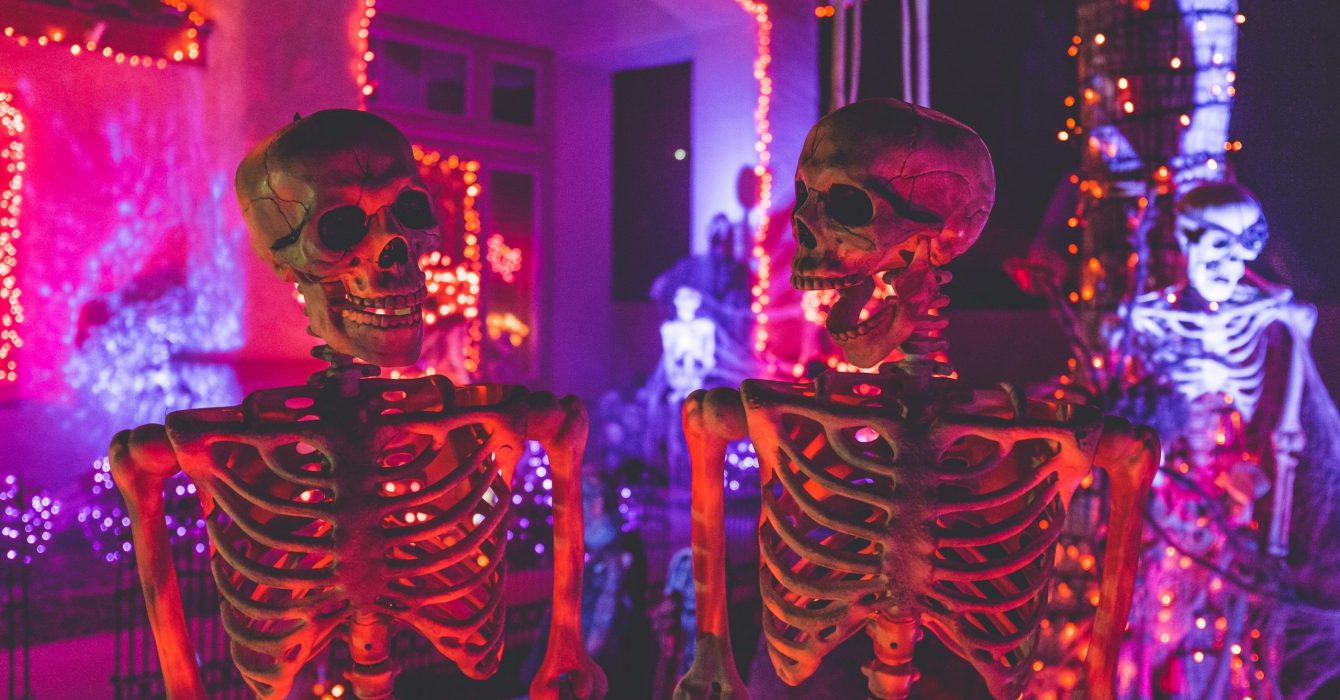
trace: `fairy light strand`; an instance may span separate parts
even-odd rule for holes
[[[437,303],[435,307],[425,310],[425,324],[432,326],[441,318],[459,313],[465,318],[467,340],[464,350],[463,367],[469,374],[476,374],[480,368],[483,325],[480,315],[480,283],[483,269],[480,216],[475,204],[481,192],[479,161],[462,159],[455,155],[444,156],[415,144],[413,148],[414,157],[423,169],[439,168],[442,174],[457,170],[465,185],[462,201],[464,227],[462,260],[454,266],[450,258],[439,251],[421,257],[420,266],[424,271],[429,291]],[[375,92],[376,84],[369,76],[370,65],[376,56],[370,47],[370,29],[376,13],[376,0],[362,0],[355,45],[355,78],[358,88],[358,108],[367,110],[369,97]]]
[[[38,34],[26,33],[12,24],[5,24],[2,34],[22,47],[32,46],[58,48],[64,47],[71,55],[99,57],[132,67],[165,69],[171,63],[198,63],[202,58],[201,32],[206,29],[207,19],[184,0],[159,0],[162,5],[179,13],[186,21],[181,36],[159,55],[143,53],[127,53],[112,46],[100,44],[95,37],[80,42],[81,38],[95,36],[101,32],[78,33],[59,27],[51,27]]]
[[[375,92],[375,83],[370,80],[368,72],[371,61],[376,57],[370,48],[370,29],[373,18],[376,14],[375,4],[376,0],[362,0],[362,8],[360,12],[359,25],[356,35],[355,77],[358,88],[358,108],[366,111],[368,98]]]
[[[21,136],[25,130],[24,116],[15,105],[13,92],[0,92],[0,129],[3,133],[3,147],[0,151],[0,167],[4,168],[3,186],[0,190],[0,383],[12,383],[18,380],[17,350],[24,345],[18,326],[25,320],[16,273],[17,261],[17,242],[21,235],[19,218],[22,202],[21,192],[26,168],[24,146]]]
[[[483,330],[480,315],[480,298],[482,267],[480,238],[481,222],[476,202],[481,192],[478,161],[462,159],[455,155],[444,156],[436,151],[429,152],[416,145],[413,149],[413,154],[421,169],[429,171],[436,168],[444,175],[454,172],[461,177],[464,187],[461,197],[463,226],[464,230],[462,260],[455,261],[439,250],[421,256],[420,265],[424,272],[428,291],[433,302],[425,309],[425,323],[431,327],[443,318],[458,315],[465,319],[467,340],[464,352],[463,366],[471,375],[479,371]]]
[[[755,148],[759,159],[753,171],[758,179],[758,211],[761,215],[753,235],[752,254],[756,262],[756,278],[751,290],[751,310],[755,317],[753,350],[764,359],[770,370],[776,370],[776,362],[767,351],[769,335],[767,310],[771,280],[771,258],[767,251],[772,182],[770,145],[773,139],[769,120],[772,89],[771,66],[771,39],[773,27],[766,2],[751,0],[735,0],[739,6],[754,17],[756,24],[756,56],[753,65],[753,75],[758,84],[758,94],[754,115],[756,139]]]

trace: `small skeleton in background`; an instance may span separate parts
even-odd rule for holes
[[[907,698],[918,676],[911,659],[923,626],[974,667],[996,698],[1016,698],[1031,667],[1039,620],[1046,609],[1054,551],[1071,495],[1096,463],[1111,476],[1113,499],[1095,643],[1088,654],[1090,698],[1111,698],[1117,648],[1132,592],[1141,531],[1140,506],[1159,459],[1153,432],[1088,408],[1057,401],[1032,401],[1010,387],[980,390],[961,385],[942,361],[939,312],[949,301],[938,291],[949,275],[940,268],[977,240],[994,201],[995,177],[987,149],[975,132],[942,114],[893,100],[872,100],[851,104],[821,119],[807,137],[796,175],[794,287],[839,290],[825,327],[850,362],[868,368],[897,353],[874,374],[828,372],[812,382],[744,381],[740,391],[695,392],[684,404],[684,423],[693,465],[693,533],[698,635],[696,660],[676,690],[678,699],[748,698],[735,669],[727,627],[722,488],[722,459],[727,443],[749,436],[759,451],[763,500],[759,529],[764,628],[772,663],[782,680],[793,685],[807,679],[835,646],[865,628],[873,641],[875,660],[863,669],[875,699]]]
[[[1154,688],[1168,688],[1174,697],[1277,697],[1281,653],[1280,624],[1266,598],[1225,582],[1224,571],[1268,589],[1277,586],[1278,562],[1266,561],[1260,551],[1279,557],[1288,556],[1296,470],[1306,443],[1300,416],[1316,309],[1294,299],[1291,290],[1269,284],[1248,272],[1244,264],[1259,257],[1269,234],[1260,206],[1248,191],[1235,183],[1207,183],[1187,191],[1176,201],[1175,236],[1186,258],[1187,283],[1138,297],[1129,307],[1129,338],[1122,342],[1130,353],[1128,415],[1138,415],[1158,428],[1166,448],[1165,468],[1155,479],[1149,514],[1163,537],[1151,539],[1141,571],[1143,583],[1123,654],[1122,695],[1147,698]],[[1256,510],[1262,497],[1272,492],[1267,535],[1262,544]]]
[[[332,364],[303,386],[254,392],[238,406],[173,412],[163,425],[147,425],[117,434],[110,448],[113,475],[127,503],[144,594],[169,697],[175,700],[206,697],[182,608],[163,517],[163,480],[183,469],[199,489],[211,543],[211,563],[234,662],[258,698],[286,698],[298,670],[337,637],[348,642],[353,664],[348,676],[356,698],[390,698],[397,668],[389,649],[392,633],[405,626],[418,632],[474,679],[495,673],[503,646],[506,523],[513,470],[529,437],[544,444],[552,465],[555,553],[552,629],[546,658],[530,689],[532,698],[558,698],[563,687],[580,699],[604,696],[604,676],[584,652],[580,627],[583,551],[579,467],[587,433],[587,417],[579,401],[504,385],[454,386],[442,376],[395,380],[377,379],[378,365],[405,366],[419,358],[425,278],[416,261],[437,240],[437,221],[407,140],[388,122],[363,112],[327,109],[286,125],[257,146],[237,168],[236,188],[256,253],[304,294],[310,332],[328,343],[313,352]]]

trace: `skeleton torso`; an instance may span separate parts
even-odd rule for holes
[[[760,521],[761,589],[766,608],[764,629],[778,674],[793,684],[811,675],[827,652],[870,623],[879,659],[871,671],[885,676],[882,687],[905,689],[915,678],[910,662],[917,626],[923,625],[976,668],[997,698],[1015,697],[1030,666],[1038,624],[1046,605],[1055,545],[1072,492],[1089,472],[1103,417],[1092,409],[1063,403],[1031,401],[1012,391],[970,389],[953,380],[935,377],[921,390],[900,370],[885,364],[879,374],[827,373],[816,382],[792,383],[749,380],[742,387],[750,437],[755,441],[762,466],[763,513]],[[890,665],[880,646],[898,647],[902,639],[906,664]],[[872,630],[881,624],[894,641],[883,640]]]
[[[298,669],[337,636],[347,638],[362,674],[394,673],[384,651],[392,620],[414,628],[471,677],[488,677],[496,667],[502,651],[502,575],[511,475],[524,441],[526,391],[519,387],[488,385],[454,387],[440,376],[406,380],[359,380],[356,397],[342,397],[322,388],[300,387],[262,391],[249,395],[240,406],[176,412],[168,416],[167,429],[179,462],[198,487],[204,505],[212,549],[211,563],[235,662],[259,698],[284,698]]]
[[[1232,299],[1207,309],[1189,308],[1184,295],[1171,290],[1149,294],[1138,299],[1130,312],[1136,354],[1149,372],[1170,378],[1176,391],[1192,404],[1205,395],[1231,405],[1249,422],[1253,417],[1262,391],[1268,347],[1266,328],[1277,322],[1292,326],[1296,306],[1288,289],[1268,291],[1242,283]]]

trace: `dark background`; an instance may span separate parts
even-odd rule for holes
[[[1079,164],[1078,140],[1060,143],[1055,135],[1072,111],[1064,106],[1064,97],[1076,93],[1076,61],[1065,53],[1075,29],[1074,0],[1038,0],[1007,2],[996,0],[956,0],[931,2],[931,106],[975,127],[991,149],[997,170],[998,193],[993,215],[978,244],[951,266],[957,277],[949,291],[957,308],[1019,308],[1041,304],[1019,292],[1001,269],[1004,259],[1024,254],[1042,220],[1047,203],[1061,179]],[[1330,207],[1340,205],[1340,44],[1340,0],[1241,0],[1240,9],[1248,19],[1239,30],[1237,95],[1229,136],[1244,142],[1244,149],[1231,157],[1240,181],[1259,196],[1271,227],[1272,237],[1263,257],[1251,266],[1270,279],[1293,286],[1300,297],[1321,304],[1340,303],[1340,231]],[[890,0],[866,0],[860,97],[901,96],[900,3]],[[820,21],[821,94],[827,97],[831,20]]]

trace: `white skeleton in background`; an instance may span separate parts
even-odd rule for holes
[[[1214,183],[1199,186],[1182,195],[1176,207],[1176,237],[1187,259],[1187,284],[1142,296],[1129,310],[1135,354],[1146,371],[1161,372],[1192,407],[1192,423],[1205,406],[1214,412],[1230,407],[1249,425],[1255,416],[1267,380],[1268,328],[1281,323],[1292,340],[1279,419],[1270,431],[1275,469],[1273,509],[1268,541],[1269,552],[1281,556],[1287,554],[1290,515],[1297,455],[1305,446],[1300,417],[1305,362],[1316,317],[1314,306],[1294,300],[1291,290],[1264,283],[1248,274],[1244,264],[1258,257],[1269,234],[1258,202],[1237,184]],[[1230,439],[1221,428],[1211,427],[1206,435],[1188,431],[1191,452],[1205,454],[1216,449]],[[1248,521],[1258,488],[1239,489],[1245,516]]]
[[[716,324],[709,318],[697,316],[703,300],[702,294],[696,290],[688,287],[679,287],[676,291],[673,302],[676,310],[676,318],[662,323],[660,330],[663,347],[662,365],[672,392],[667,400],[677,406],[690,392],[702,388],[705,380],[716,366]]]

